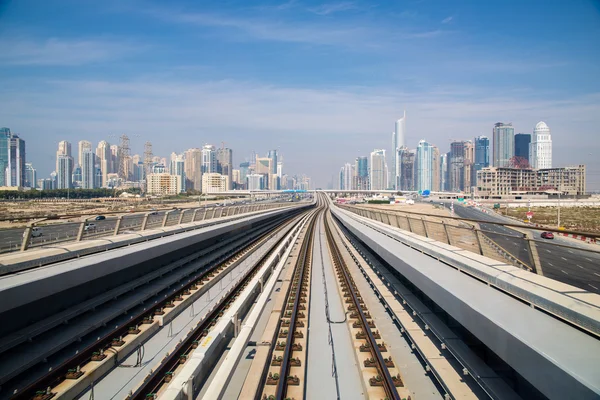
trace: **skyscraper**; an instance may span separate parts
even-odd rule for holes
[[[78,142],[78,164],[76,165],[83,166],[83,152],[86,151],[92,151],[92,143],[88,141],[84,140]]]
[[[369,190],[369,178],[368,157],[357,157],[355,161],[356,185],[356,189],[361,190]]]
[[[67,141],[60,141],[58,144],[58,149],[56,155],[56,171],[58,171],[59,165],[58,157],[62,155],[65,155],[70,157],[72,156],[71,149],[71,143]]]
[[[232,176],[233,164],[232,149],[223,147],[217,149],[216,158],[217,156],[217,172],[223,175],[228,177],[227,186],[227,190],[231,190],[233,182]]]
[[[416,182],[417,190],[421,191],[428,190],[432,190],[433,186],[433,146],[424,140],[420,140],[417,148],[416,157]]]
[[[385,150],[381,149],[375,149],[370,155],[370,176],[371,190],[383,190],[387,189],[386,167],[385,158]]]
[[[416,150],[410,150],[405,146],[398,148],[397,155],[397,170],[399,170],[399,185],[398,190],[405,191],[409,191],[414,190],[415,186],[415,162]]]
[[[493,167],[509,167],[512,159],[514,156],[514,129],[511,123],[507,124],[501,123],[499,122],[494,125],[493,132]]]
[[[26,163],[25,166],[25,172],[26,176],[25,183],[24,187],[34,188],[36,187],[37,177],[37,173],[35,169],[31,163]]]
[[[483,168],[489,167],[490,158],[489,147],[489,138],[485,136],[479,136],[474,139],[474,146],[475,158],[473,168],[473,174],[472,181],[476,186],[476,178],[477,172]]]
[[[440,191],[447,191],[448,189],[448,153],[444,153],[440,155],[440,161],[438,166],[439,168],[440,183],[439,188]]]
[[[400,148],[405,146],[405,130],[406,112],[404,111],[403,117],[397,120],[395,124],[395,130],[392,134],[392,178],[393,180],[392,185],[393,189],[398,190],[399,186],[400,179],[397,158],[398,157],[397,150]]]
[[[215,147],[211,145],[204,145],[202,151],[202,173],[217,173],[217,163]]]
[[[71,182],[72,188],[81,188],[82,186],[82,170],[81,166],[77,165],[74,165],[73,169],[72,178]]]
[[[246,176],[250,173],[250,162],[243,162],[239,164],[240,174],[240,180],[245,186],[247,182]]]
[[[12,133],[8,141],[9,146],[8,157],[8,165],[6,170],[7,180],[7,185],[19,187],[25,185],[26,179],[26,168],[25,170],[26,158],[25,141],[15,134]]]
[[[73,158],[67,155],[59,155],[58,158],[57,184],[57,189],[67,189],[72,187],[72,174],[71,172],[73,168]]]
[[[476,173],[475,176],[475,181],[473,181],[473,165],[475,160],[474,147],[473,141],[464,141],[463,169],[463,191],[470,192],[472,187],[476,185]]]
[[[170,174],[177,176],[177,188],[182,192],[186,192],[186,186],[185,163],[182,155],[176,155],[171,161],[170,169]]]
[[[199,191],[201,190],[202,176],[202,151],[198,148],[190,148],[185,153],[185,173],[187,182],[186,186],[190,189],[193,189]]]
[[[529,162],[529,151],[531,140],[531,134],[520,133],[515,135],[515,157],[518,157]]]
[[[107,182],[108,174],[112,172],[111,169],[111,157],[110,144],[105,141],[100,141],[96,150],[97,162],[100,166],[102,177],[101,187],[107,187]]]
[[[433,146],[432,157],[432,184],[431,191],[440,191],[440,184],[441,180],[440,171],[439,164],[440,166],[440,153],[439,149],[435,146]]]
[[[96,155],[92,152],[91,145],[89,149],[85,148],[80,153],[81,167],[81,189],[92,189],[96,188]],[[80,150],[81,148],[81,141],[80,143]]]
[[[352,165],[353,164],[347,163],[342,167],[341,171],[341,175],[342,179],[341,180],[340,189],[345,190],[354,190],[353,183],[354,173],[354,169]]]
[[[542,120],[536,124],[533,135],[533,139],[530,145],[530,164],[535,169],[547,169],[552,168],[552,143],[550,129]]]
[[[4,127],[0,129],[0,186],[10,186],[10,175],[7,170],[8,169],[10,149],[10,144],[11,132],[9,128]]]
[[[465,141],[455,141],[451,143],[448,172],[449,178],[449,190],[453,192],[459,192],[464,190],[464,165],[465,145]]]

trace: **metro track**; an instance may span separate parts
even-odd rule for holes
[[[0,398],[12,393],[12,399],[27,399],[46,400],[54,397],[59,393],[54,390],[82,378],[93,370],[95,364],[100,364],[108,357],[112,357],[111,352],[124,348],[139,335],[143,335],[154,325],[162,324],[162,320],[167,313],[179,312],[178,307],[212,281],[216,283],[224,272],[233,264],[245,258],[274,235],[288,228],[292,220],[284,221],[277,219],[259,227],[250,235],[246,233],[216,244],[196,254],[185,258],[184,264],[197,263],[200,258],[203,262],[198,264],[197,273],[190,272],[182,284],[175,285],[175,290],[168,290],[167,295],[161,290],[157,300],[149,299],[146,303],[154,303],[150,307],[130,317],[127,323],[121,323],[107,333],[105,329],[95,341],[74,355],[62,361],[42,376],[29,381],[26,385],[16,386],[10,382],[27,382],[28,370],[22,371],[3,384]],[[71,342],[77,341],[76,336]],[[162,275],[156,278],[162,280]],[[111,322],[104,324],[111,326]],[[95,336],[92,332],[89,336]]]

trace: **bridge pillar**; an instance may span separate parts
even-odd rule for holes
[[[199,209],[195,209],[193,213],[191,222],[195,222],[196,216]]]
[[[118,234],[119,230],[122,222],[123,216],[119,216],[117,219],[115,226],[114,233],[113,231],[113,236],[119,235]]]
[[[543,273],[541,261],[537,250],[537,246],[535,245],[534,240],[531,233],[525,233],[523,239],[527,241],[530,257],[534,265],[533,265],[535,270],[534,272],[544,277]]]
[[[204,208],[204,212],[202,217],[202,221],[203,221],[207,218],[206,217],[208,211],[207,208]]]
[[[215,213],[216,215],[217,208],[215,208],[217,207],[213,208],[211,216],[210,220],[211,219],[215,218]]]

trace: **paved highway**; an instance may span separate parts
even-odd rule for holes
[[[530,230],[534,236],[542,268],[542,275],[593,292],[600,294],[600,253],[596,252],[585,251],[582,249],[593,249],[592,245],[581,243],[556,235],[554,241],[540,238],[541,231],[535,230]],[[522,239],[522,233],[512,229],[496,225],[481,223],[480,225],[483,230],[494,232],[485,234],[514,256],[533,267],[533,263],[531,259],[526,241]],[[454,209],[456,216],[484,221],[505,223],[509,222],[502,217],[492,214],[484,213],[475,208],[455,205]],[[555,246],[555,244],[577,247],[572,249]],[[512,235],[509,237],[499,235],[494,233]],[[512,219],[509,223],[516,223]]]

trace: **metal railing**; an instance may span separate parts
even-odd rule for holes
[[[234,206],[216,207],[201,207],[182,209],[172,209],[159,214],[157,210],[144,213],[128,214],[122,214],[115,217],[97,221],[91,216],[77,222],[68,222],[52,224],[47,224],[47,219],[43,218],[28,223],[26,227],[4,229],[0,230],[0,253],[5,253],[37,247],[67,242],[86,240],[132,232],[171,226],[181,225],[185,223],[197,222],[217,218],[242,214],[257,211],[263,211],[288,206],[288,203],[265,203]],[[37,236],[32,228],[41,228],[41,235]],[[92,224],[93,228],[86,229],[87,224]]]

